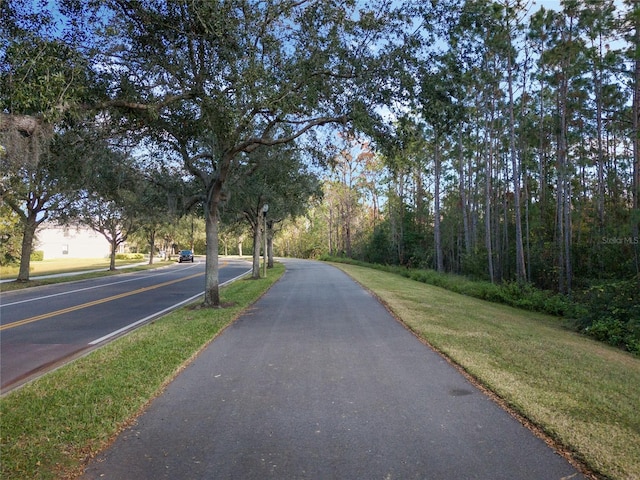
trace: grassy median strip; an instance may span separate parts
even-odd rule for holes
[[[507,405],[532,422],[586,465],[604,478],[632,480],[640,477],[640,358],[563,329],[559,319],[468,297],[392,274],[366,268],[340,264],[336,265],[371,290],[411,329],[505,401]]]
[[[284,273],[284,266],[277,264],[269,271],[267,279],[253,280],[240,280],[222,289],[221,299],[226,308],[216,309],[183,308],[135,331],[58,370],[48,374],[0,399],[1,457],[0,478],[7,480],[32,478],[45,479],[72,478],[79,473],[84,462],[107,445],[114,436],[142,411],[145,405],[213,338],[268,289]]]

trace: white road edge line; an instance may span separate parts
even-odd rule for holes
[[[190,302],[203,295],[204,291],[189,298],[155,313],[135,322],[88,343],[88,345],[93,346],[101,343],[105,341],[150,320]],[[250,270],[234,278],[220,284],[220,287],[225,286],[251,273],[251,270]]]

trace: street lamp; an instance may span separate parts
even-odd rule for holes
[[[264,223],[264,246],[263,253],[264,257],[263,272],[265,279],[267,275],[267,223],[266,218],[269,207],[268,204],[264,204],[262,208],[263,217]]]

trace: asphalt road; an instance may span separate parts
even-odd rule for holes
[[[3,292],[0,307],[0,371],[1,389],[3,393],[129,330],[201,295],[204,290],[204,262],[196,258],[195,262],[178,264],[158,269],[8,292]],[[247,261],[221,259],[220,279],[222,283],[246,272],[251,268]]]
[[[286,260],[287,273],[259,302],[213,342],[115,442],[86,468],[84,479],[368,479],[512,479],[525,480],[584,478],[565,460],[472,385],[436,353],[426,347],[392,317],[378,301],[339,270],[318,262]]]

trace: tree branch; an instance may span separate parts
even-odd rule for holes
[[[98,105],[99,108],[104,108],[113,107],[131,110],[148,111],[155,110],[159,110],[175,102],[183,100],[187,100],[195,98],[195,93],[189,91],[189,92],[176,95],[168,95],[161,101],[154,103],[147,103],[131,102],[124,100],[115,99],[104,102]]]
[[[288,136],[277,138],[269,138],[264,134],[260,137],[253,137],[241,142],[232,149],[230,153],[234,155],[241,152],[249,153],[261,146],[274,146],[288,143],[296,139],[308,131],[315,127],[332,123],[337,123],[346,124],[351,118],[348,114],[336,117],[321,117],[309,120],[293,121],[281,121],[278,123],[285,123],[291,125],[303,125],[297,130]]]

